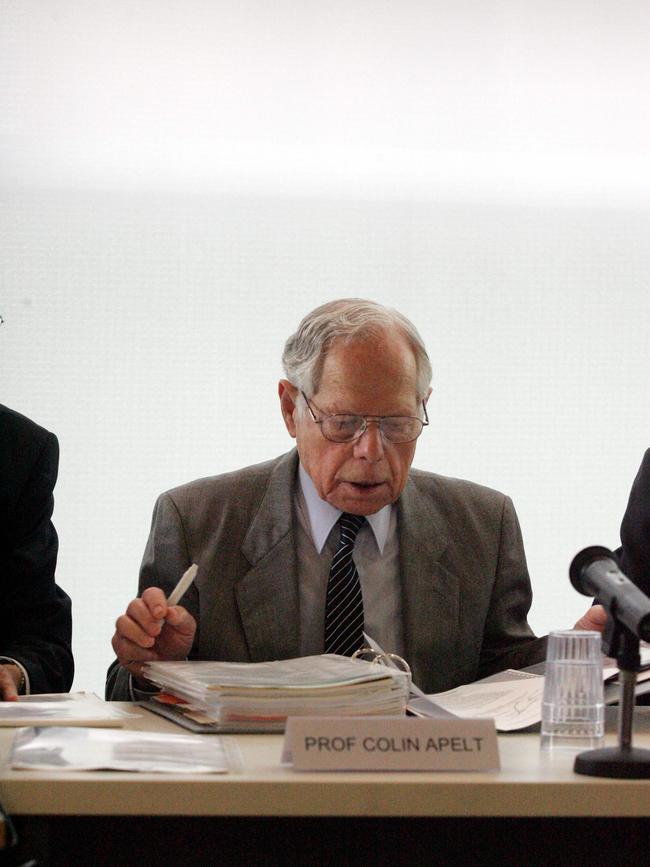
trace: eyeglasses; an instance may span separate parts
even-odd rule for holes
[[[341,443],[350,442],[360,438],[365,432],[370,422],[376,423],[384,439],[393,443],[406,443],[416,440],[420,435],[424,426],[430,425],[424,401],[422,401],[424,420],[417,417],[407,416],[366,416],[350,414],[334,414],[318,419],[315,414],[310,403],[305,394],[301,392],[314,422],[319,425],[322,435],[328,440]]]

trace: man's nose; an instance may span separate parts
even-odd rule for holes
[[[374,462],[381,460],[384,454],[384,444],[378,420],[368,420],[365,432],[355,441],[355,455]]]

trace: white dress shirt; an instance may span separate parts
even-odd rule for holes
[[[300,464],[295,501],[299,582],[301,643],[301,655],[320,654],[324,649],[324,621],[327,586],[331,562],[338,545],[340,532],[337,522],[342,512],[319,497],[311,479]],[[388,504],[378,512],[368,516],[356,539],[353,556],[360,577],[364,606],[365,632],[375,640],[384,651],[404,655],[396,507]]]

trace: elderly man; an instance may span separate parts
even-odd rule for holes
[[[195,481],[162,495],[157,502],[140,575],[140,595],[117,620],[112,644],[118,658],[109,671],[107,698],[127,699],[148,686],[140,679],[144,661],[162,659],[211,659],[254,662],[328,652],[350,654],[364,642],[364,631],[384,649],[406,657],[416,683],[427,692],[442,691],[509,667],[521,667],[544,659],[546,640],[535,638],[526,620],[532,597],[518,520],[509,497],[479,485],[411,469],[417,439],[428,422],[426,404],[430,391],[431,365],[418,331],[403,315],[370,301],[346,299],[328,303],[308,314],[286,344],[283,360],[286,377],[279,382],[280,408],[287,429],[297,448],[273,461],[224,475]],[[180,606],[167,607],[166,599],[182,572],[193,562],[199,563],[198,578]]]

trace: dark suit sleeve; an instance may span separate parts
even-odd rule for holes
[[[34,459],[25,482],[19,491],[11,512],[7,517],[5,551],[6,576],[3,582],[6,588],[5,605],[0,643],[0,655],[17,659],[29,673],[31,693],[68,691],[72,683],[74,669],[71,648],[71,605],[69,597],[56,585],[54,578],[58,547],[57,535],[51,520],[54,502],[53,491],[57,476],[59,451],[56,436],[48,433]]]
[[[518,669],[543,661],[546,653],[546,637],[536,639],[526,619],[532,602],[532,593],[519,522],[511,499],[504,497],[497,567],[483,638],[478,676],[483,677],[509,668]]]
[[[617,552],[622,571],[647,595],[650,595],[650,448],[645,454],[631,490],[627,507],[621,526],[621,547]]]

